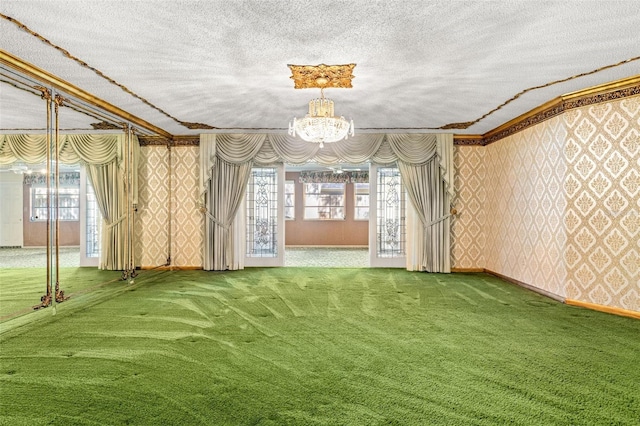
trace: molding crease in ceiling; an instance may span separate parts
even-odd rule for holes
[[[1,49],[175,136],[212,132],[286,132],[289,120],[303,110],[313,91],[294,89],[291,64],[349,64],[353,75],[335,84],[350,90],[337,90],[328,83],[325,89],[358,124],[357,132],[452,132],[462,135],[485,134],[561,95],[640,74],[640,17],[634,0],[607,2],[527,1],[341,1],[207,1],[31,1],[3,0],[0,6]],[[0,131],[42,129],[42,106],[37,96],[10,83],[12,76],[3,69],[0,97]],[[61,127],[80,129],[109,128],[102,120],[70,113]]]

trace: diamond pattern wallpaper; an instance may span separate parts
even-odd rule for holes
[[[460,146],[455,147],[456,181],[456,194],[455,206],[459,211],[452,223],[452,267],[460,269],[486,269],[566,298],[640,312],[640,97],[635,97],[568,110],[560,116],[550,119],[484,147]]]
[[[202,215],[197,209],[198,185],[198,147],[186,146],[173,147],[171,153],[172,172],[169,180],[169,151],[166,146],[142,146],[141,151],[141,159],[139,169],[139,199],[136,229],[136,243],[137,265],[144,267],[152,267],[166,264],[169,253],[168,246],[171,237],[171,251],[172,266],[187,267],[202,267],[203,230]],[[169,236],[169,220],[171,220],[171,236]],[[169,191],[170,180],[172,187]]]
[[[561,297],[640,312],[640,96],[633,97],[568,110],[562,114],[485,146],[456,146],[454,150],[456,198],[453,203],[458,212],[452,219],[452,268],[460,270],[489,270]],[[158,266],[166,262],[170,240],[173,266],[202,268],[203,234],[203,215],[198,209],[198,146],[173,146],[169,168],[169,152],[165,146],[143,146],[140,168],[140,190],[136,231],[137,263],[143,266]]]
[[[194,267],[201,268],[203,264],[202,256],[204,245],[204,216],[198,209],[199,183],[199,146],[179,146],[172,148],[172,164],[173,168],[172,183],[173,188],[172,193],[172,265],[180,267]]]
[[[567,202],[565,225],[567,233],[567,242],[564,258],[567,268],[566,297],[603,305],[620,307],[627,310],[640,311],[640,97],[635,96],[615,102],[610,102],[574,109],[564,114],[564,120],[568,133],[563,153],[568,168],[564,186]]]
[[[558,118],[554,118],[485,147],[487,173],[485,183],[487,194],[485,208],[488,219],[486,228],[487,242],[485,247],[486,269],[493,271],[563,297],[566,271],[562,257],[563,249],[566,242],[566,234],[562,223],[563,213],[566,205],[562,192],[565,170],[562,157],[562,146],[566,133],[562,121]]]
[[[169,193],[168,180],[169,174],[168,151],[165,146],[142,146],[141,151],[139,169],[139,181],[138,210],[135,229],[135,249],[137,266],[150,267],[162,265],[166,263],[168,252],[169,230]]]
[[[485,183],[487,170],[485,162],[486,148],[481,146],[454,146],[454,165],[456,172],[454,183],[456,194],[453,204],[459,213],[452,217],[451,226],[451,256],[452,266],[461,270],[483,269],[486,262],[485,255],[486,236],[485,232],[486,220],[485,202],[487,194],[485,188]]]

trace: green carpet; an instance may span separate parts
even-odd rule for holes
[[[46,295],[46,268],[0,268],[0,319],[28,312],[32,306],[39,304],[41,296]],[[96,268],[75,268],[61,268],[59,276],[62,289],[66,295],[71,295],[77,292],[85,291],[95,286],[121,277],[121,272],[115,271],[103,271]]]
[[[0,424],[17,425],[59,424],[64,425],[146,424],[153,425],[456,425],[534,424],[549,425],[637,424],[640,417],[640,321],[567,306],[483,274],[434,275],[394,269],[271,268],[222,273],[197,271],[143,273],[132,286],[118,281],[59,305],[56,313],[41,311],[2,323],[0,342]]]

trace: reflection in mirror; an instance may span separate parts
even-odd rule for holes
[[[73,295],[89,291],[91,287],[120,278],[121,271],[101,270],[96,268],[101,251],[101,233],[103,223],[95,192],[88,177],[86,161],[79,155],[62,154],[57,159],[56,140],[62,153],[68,141],[88,139],[87,151],[100,151],[100,137],[117,134],[131,148],[124,152],[128,159],[132,158],[132,130],[120,118],[93,105],[53,89],[11,68],[0,65],[0,198],[3,204],[0,212],[0,321],[4,321],[32,311],[34,307],[52,306],[55,314],[56,304]],[[130,219],[124,232],[128,249],[122,262],[109,269],[124,269],[128,280],[132,281],[135,274],[133,259],[133,219]],[[47,117],[47,102],[41,94],[51,93],[50,118]],[[29,146],[30,155],[13,155],[25,146]],[[129,171],[127,188],[132,184],[133,168],[129,162]],[[133,211],[132,201],[128,199],[129,205],[124,207],[125,211]],[[47,163],[47,138],[51,146]],[[137,131],[142,135],[150,135],[149,131]]]
[[[41,98],[42,92],[36,88],[38,84],[25,78],[9,69],[1,68],[0,73],[0,136],[0,197],[2,204],[0,211],[0,296],[0,318],[6,318],[21,312],[28,312],[46,291],[47,275],[46,265],[47,259],[46,222],[46,195],[41,192],[37,194],[31,191],[31,179],[35,176],[42,176],[42,182],[46,181],[46,166],[44,141],[47,129],[46,101]],[[7,135],[20,135],[23,134],[39,135],[42,140],[42,157],[31,162],[16,159],[6,153]]]

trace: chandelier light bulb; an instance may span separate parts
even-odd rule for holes
[[[304,118],[299,119],[295,118],[289,124],[288,134],[295,137],[297,135],[304,140],[309,142],[318,143],[320,148],[324,148],[324,143],[331,143],[346,139],[350,136],[354,137],[355,131],[353,120],[348,121],[342,116],[336,118],[334,110],[334,102],[330,99],[324,97],[323,89],[321,89],[321,97],[310,101],[308,112]]]

